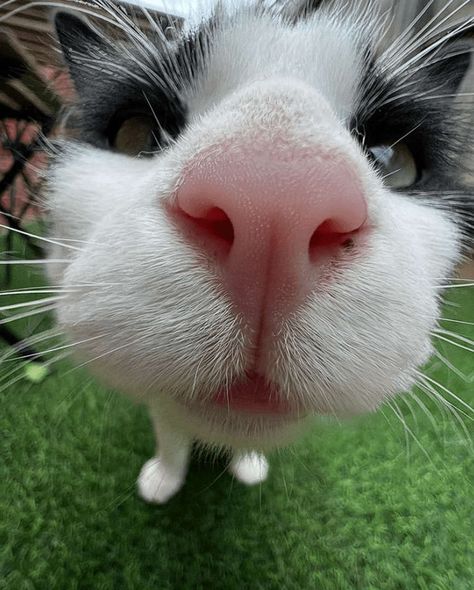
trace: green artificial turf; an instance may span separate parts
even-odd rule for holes
[[[458,590],[474,588],[474,535],[472,422],[459,411],[459,420],[418,391],[426,407],[407,397],[398,401],[401,421],[388,406],[376,414],[342,424],[319,420],[310,433],[293,447],[271,456],[272,470],[268,483],[250,490],[233,481],[220,464],[195,458],[185,488],[166,507],[147,506],[135,494],[135,479],[143,462],[153,453],[154,441],[146,410],[95,384],[87,374],[63,362],[44,378],[9,382],[23,370],[18,363],[2,364],[0,430],[0,588],[9,590],[32,589],[262,589],[389,589]],[[473,404],[474,370],[471,353],[444,343],[441,350],[466,378],[462,379],[436,359],[427,372],[468,403]],[[472,289],[459,289],[444,315],[471,322],[474,318]],[[473,339],[473,326],[450,323],[445,326]],[[32,331],[41,328],[30,321],[23,325]]]

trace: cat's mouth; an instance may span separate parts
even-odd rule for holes
[[[252,374],[234,383],[227,389],[220,389],[211,399],[211,404],[222,408],[227,408],[232,411],[255,414],[274,415],[287,415],[293,413],[294,409],[290,403],[282,397],[281,393],[276,386],[257,374]]]
[[[220,389],[204,402],[200,403],[202,410],[205,407],[219,411],[237,413],[242,415],[286,418],[301,417],[301,409],[288,401],[277,386],[258,374],[251,374],[234,382],[230,387]]]

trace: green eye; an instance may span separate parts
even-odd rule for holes
[[[109,139],[111,147],[122,153],[132,156],[137,156],[143,152],[149,152],[157,148],[157,140],[154,132],[156,125],[152,117],[144,115],[136,115],[128,118],[123,121],[113,136]]]
[[[385,184],[392,188],[399,189],[408,188],[414,185],[419,179],[419,172],[415,156],[407,145],[403,143],[398,143],[391,147],[387,146],[377,146],[370,148],[370,152],[377,166],[383,175]]]

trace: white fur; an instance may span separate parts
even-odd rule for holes
[[[259,484],[266,480],[269,468],[266,458],[261,454],[254,452],[248,453],[239,453],[234,456],[230,465],[230,470],[237,480],[245,484],[250,486]]]
[[[139,494],[146,502],[160,504],[165,503],[181,489],[185,479],[185,473],[182,472],[176,473],[168,468],[159,457],[154,457],[145,463],[141,471],[137,482]]]
[[[365,25],[360,23],[351,28],[335,19],[315,18],[292,29],[269,18],[252,19],[246,15],[230,29],[217,34],[206,75],[200,78],[187,98],[191,108],[190,124],[175,146],[155,157],[141,160],[74,144],[50,175],[47,200],[54,226],[53,237],[85,241],[80,252],[55,247],[51,258],[68,258],[68,263],[53,266],[53,279],[67,286],[92,285],[68,294],[58,307],[58,320],[73,342],[96,338],[80,346],[80,355],[103,380],[149,404],[162,432],[157,456],[146,464],[139,478],[140,493],[147,501],[164,502],[183,485],[191,439],[234,448],[237,453],[278,445],[292,438],[306,422],[306,413],[351,414],[375,409],[387,398],[413,385],[416,371],[431,355],[430,333],[438,318],[438,285],[441,277],[447,276],[459,256],[457,230],[446,214],[387,190],[345,127],[355,103],[362,62],[359,42]],[[172,198],[185,167],[201,153],[221,149],[223,144],[245,145],[255,141],[314,147],[343,156],[358,173],[369,208],[371,231],[367,250],[329,284],[318,286],[304,307],[287,319],[271,350],[267,371],[290,401],[297,401],[300,415],[289,421],[282,418],[246,417],[222,410],[210,412],[199,402],[240,375],[246,369],[247,337],[230,301],[201,255],[188,245],[166,217],[162,205]],[[263,455],[237,455],[230,467],[236,478],[249,484],[264,481],[268,468]],[[170,449],[176,436],[187,442],[176,444],[176,457]]]

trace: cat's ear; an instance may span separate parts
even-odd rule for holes
[[[70,72],[75,87],[79,94],[88,86],[94,74],[92,67],[93,62],[97,60],[100,55],[105,55],[107,47],[104,37],[92,29],[91,25],[83,19],[69,12],[60,11],[55,13],[54,18],[54,24],[56,32],[65,60]]]
[[[284,7],[282,11],[284,15],[292,21],[295,22],[299,21],[308,17],[322,7],[332,1],[330,0],[298,0],[289,3]]]
[[[440,86],[447,88],[453,93],[457,92],[465,79],[468,72],[473,63],[474,41],[474,22],[472,19],[466,23],[457,25],[449,30],[444,31],[441,35],[431,41],[429,46],[425,49],[426,53],[425,66],[431,75],[440,80]]]

